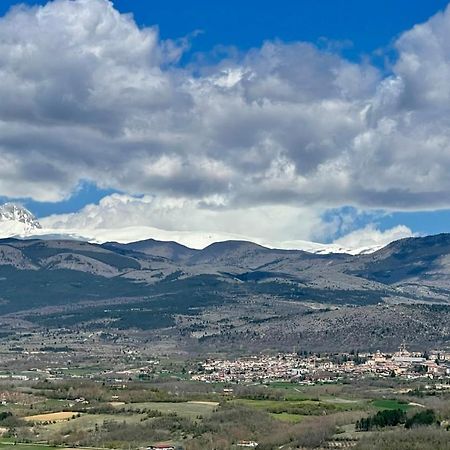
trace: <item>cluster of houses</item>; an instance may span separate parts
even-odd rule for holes
[[[158,444],[151,445],[142,450],[183,450],[183,447],[170,443],[156,443]],[[255,441],[249,441],[241,440],[243,441],[238,441],[235,446],[237,448],[257,448],[259,444]]]
[[[317,382],[328,382],[351,376],[405,377],[409,379],[422,378],[441,379],[450,381],[450,352],[440,351],[434,351],[426,354],[409,352],[403,345],[396,353],[383,353],[379,351],[372,353],[320,355],[279,354],[274,356],[262,355],[233,360],[209,359],[200,364],[199,368],[191,373],[191,379],[206,382],[227,382],[231,383],[248,382],[295,381],[304,384],[309,384]]]

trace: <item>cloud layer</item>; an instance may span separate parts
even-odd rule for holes
[[[171,240],[196,248],[202,248],[214,242],[232,239],[249,240],[271,247],[312,251],[334,251],[339,252],[370,248],[379,248],[392,241],[413,235],[412,231],[404,225],[381,231],[372,223],[363,228],[349,232],[355,219],[340,216],[338,220],[324,220],[313,208],[301,208],[290,206],[259,206],[242,209],[217,209],[203,208],[199,202],[191,199],[161,198],[154,196],[133,197],[126,195],[113,194],[104,198],[97,204],[88,205],[76,213],[55,215],[42,219],[43,233],[66,233],[102,242],[111,241],[129,242],[146,239],[150,237],[160,240]],[[334,235],[338,228],[345,235],[330,245],[324,245],[306,242],[305,239],[319,240]]]
[[[203,207],[199,200],[171,197],[145,196],[138,198],[127,195],[114,194],[104,198],[96,205],[89,205],[76,213],[51,216],[40,221],[44,227],[56,230],[77,232],[101,240],[113,239],[122,241],[128,237],[121,234],[120,229],[130,229],[134,227],[133,234],[128,240],[138,240],[150,237],[165,240],[176,240],[195,247],[202,247],[217,240],[236,239],[246,239],[273,246],[281,246],[281,240],[306,238],[319,239],[334,232],[336,224],[323,222],[321,217],[312,209],[278,205],[229,209]],[[109,238],[102,238],[105,234]],[[151,226],[152,230],[145,228]]]

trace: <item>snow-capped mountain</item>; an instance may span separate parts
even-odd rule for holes
[[[24,237],[29,236],[42,229],[41,225],[33,214],[25,208],[17,204],[11,203],[5,203],[4,205],[0,205],[0,236],[1,238],[17,236]]]
[[[344,246],[334,243],[324,244],[310,241],[296,240],[297,241],[283,242],[275,248],[284,249],[302,250],[311,253],[324,255],[331,254],[348,254],[353,255],[370,254],[384,247],[386,245],[374,245],[362,247],[352,247]],[[275,247],[267,245],[270,249]]]

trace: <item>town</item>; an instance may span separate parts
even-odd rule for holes
[[[288,381],[297,382],[301,384],[313,384],[319,382],[333,382],[344,378],[372,376],[379,377],[400,377],[411,380],[422,378],[450,380],[450,351],[432,351],[423,353],[407,351],[406,345],[402,345],[396,353],[383,353],[379,351],[372,353],[362,353],[318,354],[298,353],[278,354],[274,356],[261,355],[232,360],[216,359],[208,359],[199,365],[198,369],[190,375],[193,380],[205,382],[219,382],[234,383],[257,382]]]

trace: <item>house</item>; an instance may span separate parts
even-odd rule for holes
[[[159,444],[150,445],[150,446],[145,449],[147,450],[178,450],[179,448],[172,444],[168,443],[157,443]]]
[[[236,444],[238,448],[239,447],[254,448],[258,447],[258,443],[254,441],[240,441]]]

